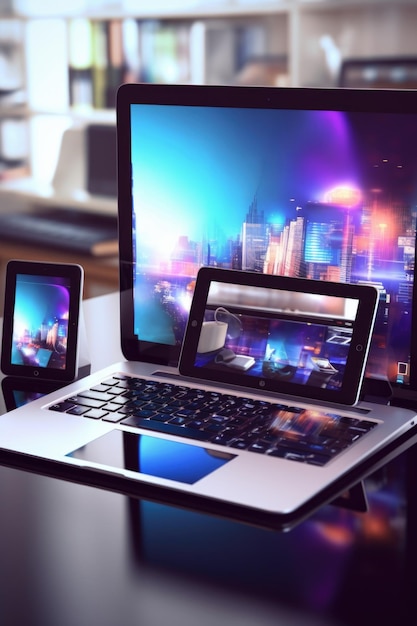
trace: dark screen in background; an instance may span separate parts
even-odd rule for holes
[[[116,129],[115,125],[107,124],[92,124],[87,127],[86,133],[87,151],[87,191],[94,195],[117,197],[117,171],[116,148]]]

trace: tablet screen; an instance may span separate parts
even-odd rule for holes
[[[308,398],[353,404],[357,400],[367,355],[378,295],[374,287],[331,283],[279,277],[266,277],[260,274],[204,268],[198,277],[179,369],[184,374],[217,381],[303,396]]]

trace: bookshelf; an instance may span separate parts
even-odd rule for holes
[[[0,182],[29,174],[38,181],[48,183],[52,177],[63,133],[75,122],[113,113],[115,94],[119,83],[130,81],[226,84],[240,83],[285,86],[332,86],[336,84],[341,62],[345,58],[373,56],[417,55],[414,26],[417,22],[417,3],[413,0],[154,0],[150,3],[143,0],[46,0],[36,3],[26,0],[5,0],[0,7]]]
[[[417,22],[417,1],[411,0],[151,0],[0,0],[0,212],[36,211],[40,207],[65,207],[112,215],[116,214],[116,198],[87,195],[80,182],[83,177],[83,128],[90,123],[115,124],[114,98],[118,84],[125,81],[139,81],[223,84],[254,84],[284,86],[336,86],[342,60],[369,57],[417,57],[417,48],[414,27]],[[4,265],[10,257],[81,263],[86,271],[86,297],[116,290],[118,283],[117,256],[98,258],[4,241],[0,247],[0,306]]]
[[[21,21],[11,16],[0,20],[0,180],[4,177],[22,176],[28,174],[28,163],[29,151],[26,96],[25,87],[26,83],[24,51],[23,47],[24,35],[24,29]]]

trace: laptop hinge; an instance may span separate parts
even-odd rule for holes
[[[331,502],[332,505],[344,508],[355,512],[366,513],[368,510],[368,502],[363,481],[361,481],[355,485]]]
[[[390,401],[393,395],[393,391],[390,382],[385,379],[377,379],[365,378],[363,382],[360,399],[364,401],[387,405]]]

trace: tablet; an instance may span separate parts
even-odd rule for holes
[[[347,284],[204,267],[198,273],[179,365],[181,374],[203,380],[252,388],[315,400],[353,405],[359,398],[379,296],[377,288],[370,285]]]
[[[76,377],[78,364],[78,324],[83,281],[83,269],[78,265],[12,260],[7,264],[2,342],[1,369],[4,374],[15,376],[60,381],[72,381]]]

